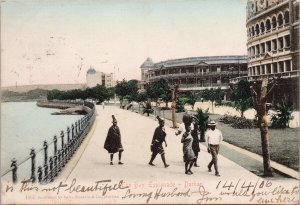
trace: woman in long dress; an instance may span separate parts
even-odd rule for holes
[[[105,141],[104,147],[110,154],[110,165],[113,165],[113,159],[114,153],[119,153],[119,160],[118,164],[122,165],[124,163],[122,162],[121,161],[122,153],[124,150],[121,141],[121,136],[119,127],[117,125],[117,121],[113,114],[112,116],[113,120],[113,125],[109,128],[106,140]]]
[[[185,174],[186,174],[190,175],[194,173],[191,170],[192,167],[195,159],[195,155],[193,150],[192,148],[193,138],[191,134],[191,126],[188,125],[185,127],[186,131],[182,136],[181,142],[183,143],[183,150],[185,166]]]
[[[195,156],[194,165],[195,167],[199,167],[197,163],[198,155],[200,151],[199,140],[198,126],[195,122],[194,124],[194,127],[192,131],[191,132],[192,138],[193,136],[192,148],[194,152]]]

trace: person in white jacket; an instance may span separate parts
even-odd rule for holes
[[[205,138],[207,143],[208,151],[212,155],[212,159],[210,163],[208,165],[208,171],[211,172],[211,168],[213,164],[214,165],[215,173],[216,176],[220,176],[218,169],[218,160],[219,146],[222,141],[223,141],[223,137],[221,131],[217,129],[216,128],[216,122],[214,121],[210,121],[208,124],[210,128],[205,134]]]

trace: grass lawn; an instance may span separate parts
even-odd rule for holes
[[[269,135],[270,143],[269,147],[270,155],[271,160],[287,166],[295,170],[299,171],[299,138],[300,128],[287,128],[285,129],[269,129]],[[221,130],[224,137],[224,141],[245,149],[252,152],[262,155],[260,131],[258,128],[252,129],[233,129],[230,125],[224,124],[217,120],[222,116],[218,115],[210,115],[210,119],[218,121],[218,125],[217,124],[217,128]]]
[[[300,128],[273,129],[269,129],[269,135],[270,143],[269,147],[270,155],[271,160],[291,168],[297,171],[299,170],[299,142]],[[249,151],[257,154],[262,155],[260,131],[258,128],[250,129],[236,129],[231,127],[231,126],[218,121],[221,116],[222,115],[210,114],[210,120],[214,120],[218,122],[217,128],[221,130],[224,137],[224,141],[234,145],[245,149]],[[167,110],[160,113],[161,116],[171,120],[172,119],[171,110]],[[177,113],[176,115],[178,124],[182,122],[183,113]],[[157,112],[154,114],[158,114]]]

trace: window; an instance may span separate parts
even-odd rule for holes
[[[262,21],[260,25],[261,33],[264,33],[265,29],[264,21],[263,23]]]
[[[277,40],[275,38],[273,41],[272,39],[272,43],[273,49],[271,50],[276,51],[277,49]]]
[[[261,48],[261,53],[264,54],[265,52],[265,43],[261,43],[263,44],[260,44]]]
[[[266,44],[266,51],[269,52],[271,51],[271,41],[267,41]]]
[[[271,23],[269,19],[266,21],[266,29],[267,31],[271,30]]]
[[[283,49],[283,38],[281,37],[282,38],[278,38],[278,49],[281,50]]]
[[[288,61],[285,61],[286,65],[286,71],[291,71],[291,63],[288,59]]]
[[[274,16],[272,19],[272,28],[275,29],[277,25],[276,17]]]
[[[255,34],[258,35],[259,35],[260,31],[259,33],[259,25],[257,24],[255,28]]]
[[[289,48],[291,46],[290,43],[290,35],[288,35],[284,37],[285,39],[285,48]]]
[[[279,27],[283,25],[283,18],[282,14],[279,14],[278,19],[278,25]]]
[[[284,14],[284,20],[285,24],[288,24],[289,22],[289,11],[286,11]]]

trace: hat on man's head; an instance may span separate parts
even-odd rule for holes
[[[160,124],[163,120],[164,122],[164,118],[160,118],[159,116],[156,117],[158,120]]]
[[[209,122],[208,125],[211,126],[216,126],[218,124],[213,120]]]
[[[112,115],[113,122],[117,122],[117,121],[114,115]]]

